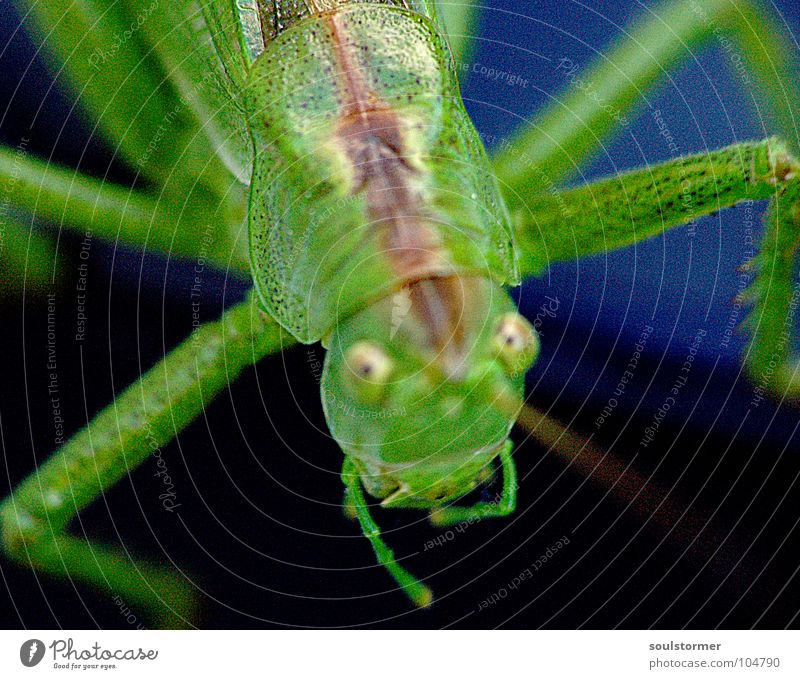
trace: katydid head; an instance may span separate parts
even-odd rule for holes
[[[510,297],[500,286],[484,279],[451,277],[417,282],[374,304],[340,324],[329,339],[322,388],[323,403],[330,430],[344,451],[362,464],[368,489],[382,497],[403,491],[422,502],[464,495],[476,482],[507,439],[513,420],[508,408],[509,397],[521,401],[525,373],[538,355],[538,337],[528,321],[518,314]]]

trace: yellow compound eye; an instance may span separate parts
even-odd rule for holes
[[[360,401],[367,403],[375,403],[381,400],[386,390],[386,386],[393,370],[393,362],[385,352],[378,346],[369,342],[358,342],[348,349],[345,355],[344,379],[354,396]]]
[[[506,372],[513,375],[526,372],[538,356],[540,348],[539,338],[531,324],[523,317],[516,313],[507,313],[500,317],[493,341],[493,345],[505,367]]]

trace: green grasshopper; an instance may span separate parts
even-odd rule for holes
[[[792,47],[764,6],[746,0],[672,0],[630,30],[630,37],[584,75],[600,96],[575,88],[489,158],[461,102],[454,59],[462,59],[472,14],[464,5],[437,6],[430,0],[203,0],[106,2],[85,0],[65,8],[58,2],[32,2],[28,10],[60,68],[64,68],[122,159],[137,171],[139,189],[113,185],[6,150],[0,151],[0,175],[13,180],[15,208],[73,229],[250,271],[254,288],[246,301],[228,309],[219,321],[202,325],[63,446],[2,503],[2,544],[9,557],[39,571],[110,589],[129,601],[173,614],[171,625],[191,620],[194,594],[175,573],[68,534],[69,520],[201,414],[205,404],[248,366],[295,343],[322,342],[327,351],[320,391],[330,431],[344,452],[345,508],[357,519],[380,561],[416,606],[430,605],[432,592],[397,562],[369,513],[365,491],[387,508],[427,509],[437,525],[508,515],[515,510],[517,483],[509,434],[517,418],[552,447],[575,447],[555,423],[524,405],[524,376],[540,350],[534,327],[517,312],[506,289],[561,262],[633,244],[741,201],[770,200],[767,228],[751,293],[749,371],[778,397],[798,398],[800,382],[787,333],[795,291],[794,258],[800,237],[800,183],[792,121],[797,92],[787,57]],[[698,45],[720,32],[738,45],[786,138],[744,143],[557,192],[541,185],[564,180],[595,148],[667,66],[677,65],[684,45]],[[48,242],[11,223],[7,238],[12,245],[26,239],[28,260],[47,257]],[[468,506],[458,501],[500,473],[503,487],[496,500]]]

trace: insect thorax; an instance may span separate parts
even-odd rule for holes
[[[309,17],[307,4],[268,44],[252,66],[246,92],[246,104],[256,151],[250,203],[250,244],[255,284],[269,313],[301,341],[315,341],[324,336],[340,321],[379,299],[393,294],[410,281],[439,276],[480,275],[504,283],[517,281],[508,217],[481,142],[462,105],[450,52],[432,19],[394,4],[334,3],[337,9]]]

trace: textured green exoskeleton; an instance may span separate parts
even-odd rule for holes
[[[44,572],[75,577],[173,615],[164,624],[186,624],[192,615],[192,588],[173,573],[67,534],[70,519],[199,415],[204,405],[245,367],[293,343],[322,341],[327,350],[321,396],[330,431],[345,453],[346,508],[358,519],[378,558],[415,603],[425,606],[433,599],[429,590],[396,562],[368,511],[364,490],[387,507],[424,508],[440,524],[513,513],[517,487],[509,432],[522,402],[524,375],[538,354],[538,338],[504,289],[561,261],[625,246],[745,200],[771,200],[767,231],[751,291],[753,343],[746,362],[763,392],[797,399],[800,383],[787,329],[800,289],[793,276],[800,228],[800,171],[795,148],[773,138],[683,158],[565,191],[551,192],[542,181],[559,182],[615,127],[614,115],[630,109],[647,86],[680,57],[679,45],[699,45],[722,27],[742,49],[784,136],[790,140],[799,92],[786,55],[791,48],[758,2],[672,0],[587,74],[602,97],[576,91],[548,109],[492,159],[488,157],[462,105],[454,61],[472,17],[468,9],[448,3],[439,14],[429,0],[151,0],[59,2],[44,0],[29,3],[40,35],[54,37],[47,50],[121,158],[137,172],[136,187],[115,186],[0,149],[0,177],[14,179],[13,205],[18,212],[112,239],[250,271],[255,290],[217,322],[205,325],[131,386],[23,483],[1,506],[3,548],[13,559]],[[503,484],[496,501],[454,507],[466,494],[500,474]],[[539,436],[563,448],[551,422]],[[27,246],[47,257],[48,243],[36,237]],[[7,242],[20,244],[26,233],[12,225]],[[5,253],[18,268],[18,248]]]
[[[334,15],[303,19],[277,35],[253,64],[246,94],[248,116],[255,143],[256,157],[250,197],[250,246],[255,284],[269,312],[300,341],[315,341],[330,334],[336,323],[417,279],[453,275],[492,277],[500,283],[517,283],[510,223],[486,155],[461,102],[451,56],[434,23],[426,17],[389,5],[363,7],[351,2]],[[417,248],[418,257],[403,268],[395,260],[402,256],[401,248]],[[381,199],[379,191],[394,192],[394,212],[372,203]],[[353,112],[363,94],[366,112]]]

